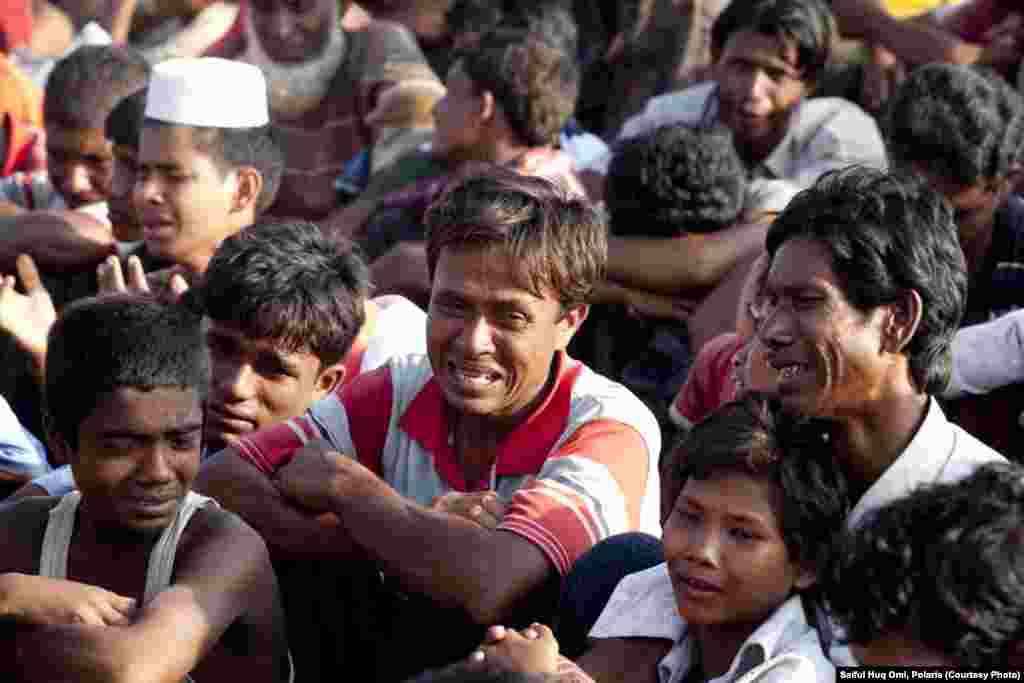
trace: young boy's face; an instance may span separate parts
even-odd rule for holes
[[[199,393],[193,388],[159,387],[147,390],[130,387],[118,387],[102,397],[91,414],[80,423],[78,434],[78,448],[70,457],[76,483],[83,496],[83,505],[94,524],[136,534],[151,535],[160,532],[172,522],[198,471],[200,457],[202,422],[202,407]]]
[[[46,142],[48,171],[51,181],[70,209],[76,209],[89,204],[106,201],[110,193],[113,174],[113,158],[110,144],[101,128],[78,129],[53,124],[46,126]]]
[[[800,569],[791,559],[782,537],[778,511],[780,491],[773,482],[736,471],[720,470],[703,480],[691,478],[687,480],[664,526],[663,537],[665,557],[673,585],[679,614],[689,623],[707,625],[761,623],[795,591],[813,584],[813,575]]]
[[[197,149],[193,139],[195,130],[186,126],[146,124],[140,136],[137,173],[134,188],[134,206],[143,229],[143,235],[148,251],[157,258],[188,266],[206,263],[222,240],[237,230],[237,226],[231,221],[238,182],[236,172],[223,173],[210,156]]]

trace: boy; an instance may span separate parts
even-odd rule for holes
[[[623,579],[591,632],[592,639],[629,630],[635,635],[620,637],[614,657],[608,648],[594,648],[577,662],[594,680],[679,681],[699,674],[701,680],[735,681],[753,671],[827,682],[834,680],[834,671],[821,648],[817,632],[805,615],[813,608],[800,595],[814,585],[822,557],[819,550],[842,524],[849,507],[846,479],[838,468],[821,422],[794,419],[756,392],[725,406],[688,432],[672,452],[673,480],[662,484],[679,492],[662,530],[666,563]],[[635,609],[641,594],[654,611]],[[651,600],[650,590],[660,591],[658,600]]]
[[[944,666],[990,670],[1018,668],[1024,651],[1020,644],[1024,627],[1024,595],[1019,584],[1024,573],[1024,545],[1020,534],[1024,524],[1024,468],[1005,463],[985,465],[961,482],[927,486],[878,510],[867,522],[840,539],[821,578],[821,590],[833,619],[844,627],[854,656],[864,666]]]
[[[276,581],[263,542],[247,525],[209,500],[189,492],[199,464],[202,436],[202,408],[207,392],[208,363],[203,352],[200,319],[182,308],[165,306],[148,297],[120,295],[74,302],[51,330],[47,356],[46,394],[52,447],[71,464],[80,490],[61,498],[32,498],[0,510],[0,543],[5,550],[0,566],[0,620],[11,626],[0,635],[0,648],[12,648],[1,658],[4,680],[126,680],[181,680],[214,681],[237,675],[253,681],[289,681],[290,666]]]

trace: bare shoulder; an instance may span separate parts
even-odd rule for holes
[[[0,572],[16,571],[30,573],[35,573],[38,568],[38,560],[49,512],[59,501],[60,497],[30,497],[0,504],[0,546],[5,550],[0,555]]]
[[[223,559],[226,554],[232,557],[260,563],[265,561],[269,565],[266,546],[261,536],[238,515],[217,505],[210,504],[196,511],[191,519],[179,543],[177,554],[177,569],[191,565],[195,561],[204,565],[203,556],[210,554]],[[220,566],[229,567],[236,563],[220,561]]]

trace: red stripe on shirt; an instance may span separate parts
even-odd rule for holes
[[[347,415],[350,434],[359,462],[380,476],[382,472],[382,453],[387,438],[392,408],[392,385],[390,364],[386,364],[369,372],[361,374],[343,386],[340,391],[340,399]]]

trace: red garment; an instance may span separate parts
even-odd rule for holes
[[[736,357],[745,345],[745,340],[735,333],[724,333],[707,342],[699,353],[684,385],[670,406],[670,417],[679,427],[688,428],[702,420],[721,406],[736,398],[738,390],[733,371]]]
[[[0,16],[0,53],[7,53],[16,48],[28,45],[31,39],[33,23],[33,18],[30,0],[5,0]]]
[[[6,177],[17,172],[28,174],[46,170],[45,137],[42,130],[25,124],[21,122],[9,112],[2,112],[2,124],[4,128],[6,147],[0,151],[0,177]]]

